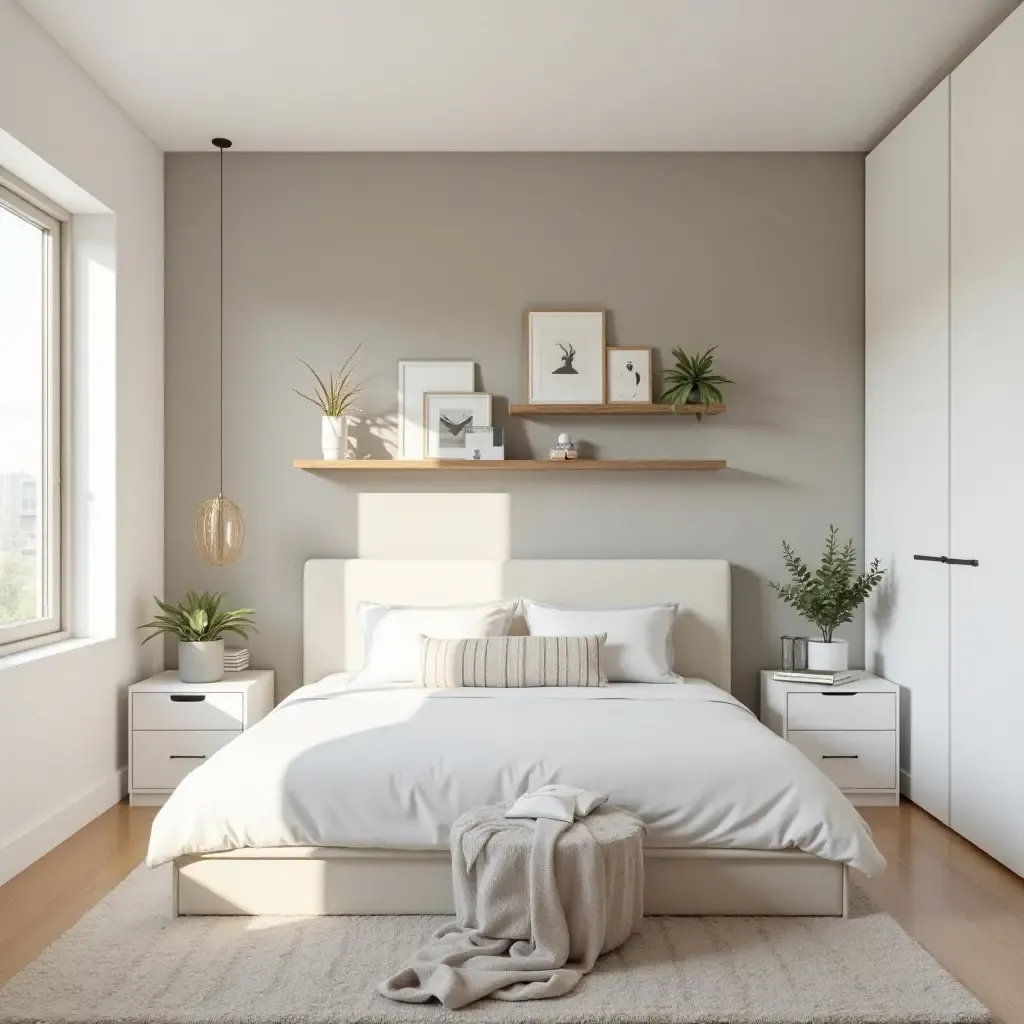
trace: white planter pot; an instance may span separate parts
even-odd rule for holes
[[[848,644],[846,640],[834,640],[828,643],[821,640],[808,639],[807,648],[807,669],[814,671],[822,671],[839,672],[848,670]]]
[[[347,446],[347,417],[343,416],[331,417],[323,415],[321,441],[324,460],[340,460],[346,458]]]
[[[179,641],[178,649],[179,677],[183,683],[210,683],[220,681],[224,674],[224,639],[215,641],[197,642]]]

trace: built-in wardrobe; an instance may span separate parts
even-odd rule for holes
[[[902,687],[902,781],[903,794],[1019,874],[1024,874],[1024,11],[1021,6],[866,158],[866,557],[880,557],[888,570],[886,580],[867,608],[866,665]]]

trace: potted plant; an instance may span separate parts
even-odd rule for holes
[[[197,593],[189,590],[184,601],[175,605],[165,603],[158,598],[154,598],[162,614],[139,628],[154,630],[143,640],[143,644],[161,634],[172,634],[178,638],[179,677],[183,683],[209,683],[222,680],[224,671],[224,637],[228,632],[247,639],[251,631],[256,631],[251,618],[254,609],[221,610],[224,593]]]
[[[876,557],[864,573],[856,574],[857,555],[851,539],[840,548],[837,527],[830,526],[820,566],[813,574],[807,565],[786,542],[782,542],[785,564],[792,581],[785,584],[770,582],[770,586],[786,604],[791,606],[821,631],[821,640],[808,638],[807,669],[820,671],[845,671],[848,667],[848,646],[845,640],[835,639],[833,634],[837,627],[851,621],[856,610],[881,581],[885,571]]]
[[[724,400],[720,385],[734,383],[729,379],[712,374],[715,346],[711,346],[702,354],[690,357],[680,348],[673,348],[672,354],[676,360],[675,366],[662,372],[666,388],[660,400],[671,405],[676,411],[680,406],[701,404],[705,413],[711,404],[722,404]],[[703,412],[697,412],[698,422],[703,418]]]
[[[314,377],[314,387],[312,396],[293,388],[297,394],[313,404],[322,411],[322,421],[321,440],[324,460],[338,460],[347,456],[347,412],[353,405],[355,398],[365,389],[353,383],[352,378],[356,363],[355,359],[360,347],[356,347],[337,373],[329,373],[325,379],[305,360],[300,360]]]

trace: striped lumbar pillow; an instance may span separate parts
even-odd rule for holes
[[[481,687],[498,688],[547,687],[595,687],[607,684],[603,664],[605,635],[560,637],[510,636],[473,639],[444,639],[421,637],[419,684],[431,688]]]

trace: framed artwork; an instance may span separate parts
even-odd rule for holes
[[[456,393],[443,393],[431,392],[424,395],[424,457],[440,459],[465,459],[467,455],[466,441],[469,427],[490,427],[492,423],[492,398],[491,394],[470,392]]]
[[[504,460],[504,440],[502,428],[492,427],[473,426],[467,429],[466,450],[465,459],[475,461],[485,461]]]
[[[417,460],[425,458],[424,397],[428,392],[447,392],[460,393],[473,392],[475,387],[475,363],[471,361],[439,360],[401,360],[398,364],[398,459]]]
[[[528,404],[602,404],[605,400],[605,311],[529,311],[527,315],[527,358]]]
[[[648,348],[607,348],[607,403],[612,404],[625,404],[632,403],[651,404],[653,400],[652,361],[652,350]]]

